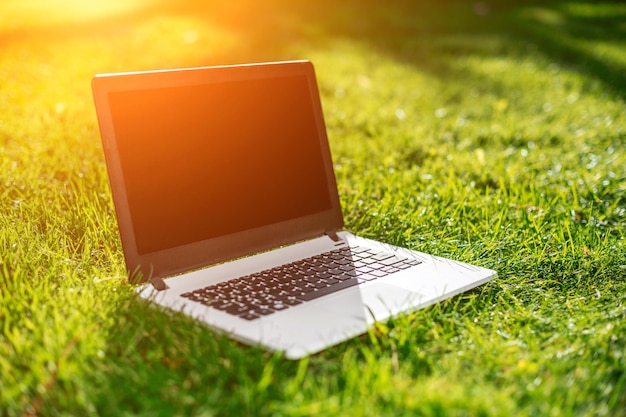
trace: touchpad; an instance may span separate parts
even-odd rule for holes
[[[381,283],[374,284],[360,289],[368,324],[372,324],[376,321],[384,321],[401,312],[410,311],[412,307],[418,306],[424,295],[392,285]]]

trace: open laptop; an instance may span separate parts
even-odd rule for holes
[[[313,65],[308,60],[272,63],[97,75],[91,82],[126,264],[131,281],[139,283],[138,294],[163,307],[181,311],[238,340],[283,353],[288,358],[300,358],[364,333],[372,323],[424,307],[480,285],[497,276],[494,271],[362,238],[345,231],[332,162]]]

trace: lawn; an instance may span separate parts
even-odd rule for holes
[[[271,416],[444,416],[618,416],[626,414],[626,4],[615,1],[447,1],[389,0],[300,1],[2,0],[0,14],[0,416],[205,416],[248,415]],[[316,67],[347,228],[356,233],[391,243],[496,269],[500,277],[473,291],[375,327],[368,334],[297,362],[234,342],[181,315],[159,311],[137,299],[127,280],[90,88],[94,73],[289,59],[309,58]]]

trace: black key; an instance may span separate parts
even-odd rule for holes
[[[252,312],[247,312],[240,315],[238,316],[241,318],[247,320],[252,320],[257,319],[260,317]]]
[[[283,303],[276,303],[271,305],[271,309],[272,309],[275,311],[280,311],[288,308],[289,306]]]
[[[254,313],[261,315],[268,315],[273,313],[275,311],[268,307],[266,308],[259,308],[255,310],[254,309]]]
[[[343,289],[351,287],[358,284],[358,280],[354,279],[350,280],[346,280],[330,286],[325,287],[309,293],[301,295],[298,298],[304,301],[309,301],[320,297],[329,294],[339,291]]]
[[[292,280],[296,278],[295,274],[290,273],[286,273],[277,279],[279,283],[285,284],[289,283]]]
[[[184,297],[187,298],[193,301],[197,301],[198,302],[202,300],[207,297],[197,295],[192,293],[192,294]]]
[[[276,294],[276,299],[281,299],[285,297],[301,295],[299,294],[303,293],[306,287],[294,287],[292,288],[282,290],[279,294]]]
[[[316,288],[316,287],[311,285],[307,285],[307,286],[302,287],[297,290],[294,291],[293,290],[291,295],[297,296],[301,294],[302,293],[306,293],[314,291]]]
[[[251,307],[245,305],[237,304],[232,304],[231,306],[223,310],[224,311],[230,314],[237,315],[238,315],[242,314],[251,310]]]
[[[304,278],[295,282],[294,283],[294,289],[300,289],[305,287],[310,283],[320,281],[314,277],[306,277],[308,278]]]
[[[208,305],[219,310],[225,310],[232,306],[236,305],[235,304],[231,302],[225,301],[227,302],[208,302],[207,305]]]
[[[290,298],[283,300],[283,303],[290,306],[294,306],[302,303],[301,301],[295,298]]]
[[[344,273],[342,274],[334,275],[333,278],[340,281],[344,281],[347,280],[352,279],[357,275],[349,275]]]
[[[297,298],[296,296],[286,295],[279,297],[275,300],[276,303],[280,302],[289,305],[295,305],[301,303]],[[295,304],[291,303],[291,301],[296,301],[297,303]]]

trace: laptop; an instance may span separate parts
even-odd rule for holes
[[[127,271],[140,296],[161,307],[182,312],[239,341],[280,352],[290,359],[301,358],[365,333],[372,324],[425,307],[485,283],[496,276],[495,271],[360,237],[345,230],[314,68],[309,60],[96,75],[91,83]]]

